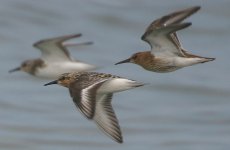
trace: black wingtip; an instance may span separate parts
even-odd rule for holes
[[[88,42],[84,42],[76,44],[77,45],[81,46],[82,45],[91,45],[95,43],[92,41],[86,41]]]
[[[194,10],[198,11],[199,10],[201,9],[201,6],[194,6]]]
[[[73,37],[81,37],[82,35],[82,33],[76,33],[78,34],[73,34]]]
[[[192,14],[200,10],[201,8],[201,6],[194,6],[192,9]]]
[[[120,139],[115,140],[118,142],[116,143],[122,144],[123,143],[123,139],[122,138]]]
[[[85,45],[93,45],[95,43],[92,41],[87,41],[89,42],[85,42]]]

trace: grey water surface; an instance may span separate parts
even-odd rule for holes
[[[86,150],[137,150],[141,149],[168,150],[229,150],[230,146],[230,65],[229,61],[230,53],[230,0],[158,0],[63,0],[0,0],[0,149],[7,150],[73,150],[77,149]],[[73,33],[83,33],[83,37],[73,41],[93,41],[94,45],[77,48],[73,47],[69,50],[74,58],[100,66],[99,72],[110,73],[137,80],[148,84],[146,86],[115,94],[113,100],[113,106],[120,123],[124,138],[124,144],[117,144],[102,133],[94,123],[84,118],[75,107],[70,97],[67,89],[57,86],[44,87],[43,84],[50,81],[33,77],[22,72],[11,74],[7,71],[17,66],[24,60],[39,57],[41,52],[32,47],[33,43],[41,39]],[[134,64],[126,64],[115,66],[115,63],[128,57],[135,52],[149,50],[149,45],[140,39],[146,28],[154,19],[171,12],[189,7],[199,4],[203,9],[186,20],[194,24],[190,27],[178,33],[184,47],[195,54],[210,57],[215,57],[216,61],[185,68],[172,73],[162,74],[149,72]]]

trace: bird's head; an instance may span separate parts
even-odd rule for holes
[[[116,65],[124,63],[129,63],[140,64],[144,61],[145,61],[147,55],[150,55],[148,53],[150,52],[139,52],[134,54],[130,57],[131,58],[126,59],[115,64]]]
[[[65,73],[61,75],[60,75],[58,79],[45,84],[44,86],[52,85],[53,84],[57,84],[65,87],[69,87],[70,84],[74,81],[75,81],[75,75],[74,77],[72,73]]]
[[[9,74],[10,73],[18,71],[23,71],[27,73],[32,74],[33,70],[33,66],[34,66],[33,60],[27,60],[23,62],[22,62],[20,66],[13,69],[9,70]]]

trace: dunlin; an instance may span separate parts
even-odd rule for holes
[[[118,121],[111,105],[112,96],[114,92],[118,92],[130,89],[144,85],[135,81],[108,74],[92,72],[77,72],[75,73],[66,73],[62,75],[56,80],[45,84],[45,86],[53,84],[58,84],[68,88],[71,96],[75,104],[86,118],[90,119],[95,121],[98,127],[114,140],[119,143],[122,143],[123,141],[122,135]]]
[[[64,44],[65,41],[81,36],[81,34],[75,34],[71,35],[67,35],[48,39],[47,39],[36,42],[33,46],[37,48],[41,51],[41,58],[33,59],[24,61],[21,65],[21,66],[16,68],[9,71],[10,73],[16,71],[23,71],[30,74],[38,77],[49,78],[56,78],[61,74],[68,72],[83,71],[89,71],[94,69],[97,68],[93,65],[88,64],[80,61],[76,61],[70,57],[70,55],[66,47],[66,46],[70,46],[87,45],[92,44],[92,42],[88,42],[75,44],[72,43]]]
[[[196,6],[169,14],[158,19],[152,22],[143,35],[141,39],[147,42],[151,47],[151,51],[147,51],[135,53],[129,58],[125,60],[121,61],[115,64],[128,63],[133,63],[139,65],[145,69],[149,71],[157,72],[162,73],[171,72],[184,67],[206,62],[214,60],[216,58],[211,58],[203,57],[191,54],[183,49],[177,36],[176,31],[183,29],[191,25],[191,23],[181,23],[184,19],[196,12],[201,8]]]

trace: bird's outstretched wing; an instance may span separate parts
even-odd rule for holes
[[[95,108],[97,92],[98,88],[106,81],[109,79],[103,79],[96,82],[92,81],[89,81],[87,76],[85,77],[88,79],[83,79],[84,77],[78,80],[71,84],[69,89],[71,97],[72,97],[75,104],[84,115],[86,117],[89,119],[92,119],[94,115],[95,111]]]
[[[111,103],[112,97],[112,93],[107,93],[109,94],[98,94],[97,97],[95,112],[94,118],[93,118],[94,120],[97,124],[99,128],[103,131],[110,137],[114,140],[118,142],[118,143],[122,143],[123,141],[121,130],[119,125],[118,120],[112,107]]]
[[[33,44],[33,46],[37,48],[41,51],[42,55],[41,58],[46,62],[50,62],[67,61],[71,61],[71,58],[69,53],[66,47],[63,43],[64,42],[71,39],[76,38],[81,36],[81,34],[73,34],[71,35],[67,35],[53,38],[41,40]],[[67,45],[68,47],[68,44]]]
[[[170,14],[164,16],[152,22],[146,30],[141,39],[149,43],[152,48],[152,54],[157,55],[157,54],[170,55],[175,54],[179,55],[183,55],[183,53],[181,49],[181,45],[177,35],[175,31],[185,28],[186,25],[183,25],[179,22],[181,22],[188,17],[199,10],[200,8],[199,6],[195,6],[190,8],[174,12]],[[171,28],[171,33],[164,32],[164,34],[162,34],[164,30],[165,26]],[[174,27],[173,27],[169,27],[173,25]],[[173,32],[173,28],[175,29]],[[177,27],[174,26],[179,26]]]

